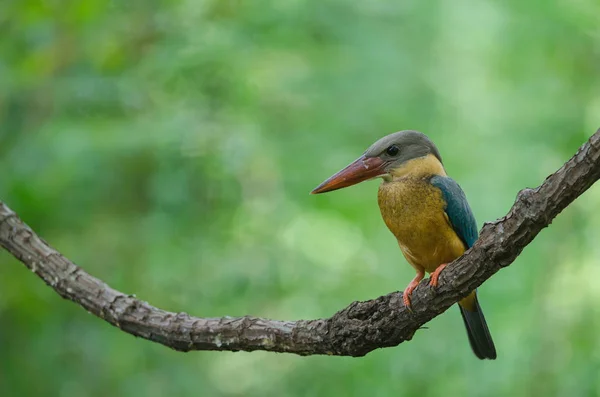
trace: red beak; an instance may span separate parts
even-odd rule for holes
[[[310,194],[317,194],[332,191],[357,184],[363,181],[387,174],[383,169],[386,163],[378,157],[368,157],[362,156],[326,180],[313,190]]]

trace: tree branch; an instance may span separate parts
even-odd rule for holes
[[[520,192],[514,205],[506,216],[494,222],[485,224],[475,245],[461,257],[448,266],[440,278],[440,286],[434,290],[425,283],[421,283],[412,295],[413,313],[409,312],[402,304],[401,294],[396,292],[366,302],[355,302],[327,319],[292,321],[278,321],[253,317],[196,318],[184,313],[167,312],[111,288],[106,284],[90,275],[51,247],[22,222],[17,215],[0,201],[0,244],[62,296],[78,304],[90,312],[126,332],[164,345],[179,351],[202,350],[250,351],[259,350],[294,353],[301,355],[319,354],[353,356],[362,356],[377,348],[394,346],[411,339],[416,330],[428,321],[443,312],[502,268],[508,266],[551,220],[600,178],[600,130],[597,131],[564,166],[550,176],[537,189],[525,189]]]

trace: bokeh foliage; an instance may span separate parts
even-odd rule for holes
[[[202,316],[253,315],[282,319],[326,317],[353,301],[372,298],[404,287],[414,275],[381,220],[376,203],[376,181],[316,198],[307,194],[316,184],[358,156],[373,140],[398,129],[422,129],[439,145],[449,173],[462,184],[480,224],[506,214],[519,188],[536,186],[562,164],[600,125],[600,4],[596,1],[415,0],[350,2],[338,0],[169,0],[103,1],[3,0],[0,9],[0,197],[57,249],[110,285],[166,309]],[[479,292],[500,355],[496,362],[479,362],[470,352],[459,314],[454,307],[400,347],[375,351],[364,358],[308,357],[262,353],[175,352],[125,334],[62,299],[5,252],[0,252],[0,396],[204,395],[209,396],[533,396],[591,396],[600,394],[600,211],[600,187],[593,187],[534,241],[513,265],[486,282]]]

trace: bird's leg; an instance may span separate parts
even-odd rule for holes
[[[403,295],[403,302],[406,307],[410,310],[411,310],[411,305],[410,296],[415,288],[417,287],[419,283],[424,277],[425,273],[423,269],[419,269],[418,271],[417,269],[417,274],[404,290]]]
[[[433,287],[437,287],[439,283],[438,280],[440,275],[443,270],[447,265],[448,264],[442,264],[436,268],[435,271],[430,274],[430,279],[429,284]]]

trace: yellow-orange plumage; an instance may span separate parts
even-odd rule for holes
[[[379,205],[384,222],[397,239],[402,252],[410,264],[417,269],[422,269],[430,273],[434,271],[439,265],[450,262],[462,255],[466,249],[465,245],[455,233],[444,211],[444,204],[441,191],[419,177],[405,177],[388,182],[384,182],[380,186],[378,196]]]
[[[408,162],[401,168],[393,172],[391,180],[385,181],[380,185],[378,193],[378,202],[383,220],[396,239],[404,256],[409,263],[418,272],[424,271],[430,273],[434,272],[440,265],[450,263],[462,255],[467,249],[465,245],[455,232],[444,210],[445,204],[440,190],[427,181],[433,175],[446,175],[442,165],[434,156],[430,155],[424,158],[415,159]],[[471,311],[475,296],[474,292],[459,303]]]

